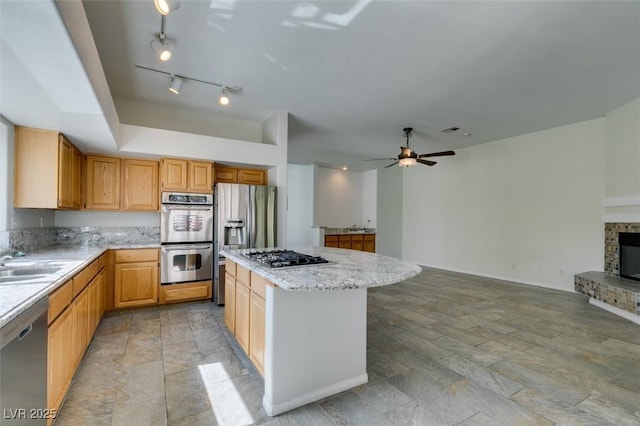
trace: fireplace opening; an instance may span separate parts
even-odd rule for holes
[[[622,277],[640,281],[640,233],[619,233],[619,264],[620,276]]]

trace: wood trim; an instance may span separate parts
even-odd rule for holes
[[[73,289],[72,280],[70,279],[52,293],[49,296],[48,324],[51,324],[71,303],[73,299]]]
[[[117,263],[145,262],[158,261],[159,259],[159,249],[151,248],[153,249],[129,249],[115,250],[115,255],[114,262]]]

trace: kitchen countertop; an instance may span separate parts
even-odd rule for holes
[[[109,249],[159,248],[160,244],[142,245],[124,245],[111,245],[106,247],[88,246],[68,246],[52,247],[31,252],[25,256],[15,257],[13,261],[25,262],[54,261],[68,263],[61,270],[40,280],[22,284],[8,283],[0,286],[0,328],[63,284]]]
[[[285,290],[340,290],[381,286],[400,282],[413,277],[420,273],[421,268],[416,265],[383,255],[345,249],[321,247],[296,247],[291,250],[314,256],[321,256],[327,259],[330,263],[300,267],[274,269],[241,255],[256,249],[232,250],[227,249],[220,252],[227,258],[257,273]]]

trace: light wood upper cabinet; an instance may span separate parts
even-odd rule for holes
[[[188,161],[188,189],[190,190],[208,192],[212,190],[212,165],[211,163],[195,161]]]
[[[218,165],[216,165],[214,169],[214,183],[234,183],[256,185],[266,185],[267,179],[266,170],[258,169],[246,169],[229,167]]]
[[[161,191],[171,190],[193,192],[212,192],[212,163],[207,162],[168,158],[161,159]]]
[[[121,159],[116,157],[109,157],[93,155],[87,155],[85,163],[86,165],[86,176],[85,209],[112,210],[116,210],[120,209],[120,183]]]
[[[254,169],[238,169],[238,183],[242,184],[261,185],[266,185],[266,174],[264,170]]]
[[[15,130],[14,183],[14,207],[25,208],[70,209],[79,207],[80,179],[74,179],[74,156],[77,150],[61,133],[54,131],[29,128],[16,125]],[[76,200],[78,205],[73,206]]]
[[[72,207],[75,209],[80,209],[82,202],[82,176],[81,172],[82,168],[82,156],[81,152],[74,147],[73,151],[72,166],[71,179],[71,183],[72,195],[71,193]]]
[[[123,165],[124,175],[124,196],[123,205],[125,210],[144,211],[157,211],[159,207],[158,201],[159,195],[158,187],[159,177],[159,166],[157,161],[153,161],[133,159],[124,159]]]

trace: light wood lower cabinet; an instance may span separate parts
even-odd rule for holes
[[[48,360],[47,373],[47,407],[52,410],[57,410],[60,406],[68,389],[74,374],[97,328],[105,308],[107,276],[103,255],[49,295],[48,340],[47,356]]]
[[[234,276],[233,276],[226,272],[225,277],[225,312],[224,310],[225,318],[225,322],[232,334],[235,334],[235,304],[236,284]]]
[[[250,289],[243,285],[240,281],[236,281],[235,306],[235,337],[242,348],[248,355],[249,351],[250,315]]]
[[[72,346],[73,338],[73,308],[67,307],[49,327],[48,332],[47,401],[47,407],[50,409],[57,409],[61,404],[68,389],[75,370],[75,366],[72,359],[69,355],[69,350]]]
[[[265,332],[265,300],[256,293],[251,291],[250,300],[250,321],[249,319],[250,328],[249,335],[250,339],[249,346],[249,357],[260,373],[264,375]]]
[[[158,291],[159,283],[158,276],[159,266],[158,255],[159,257],[158,249],[133,249],[131,250],[116,250],[115,255],[114,278],[114,308],[120,308],[158,304]]]
[[[227,259],[227,272],[225,276],[225,323],[236,339],[239,344],[249,357],[260,374],[264,374],[265,336],[266,308],[266,286],[274,286],[261,276],[242,267]]]
[[[375,253],[376,252],[375,239],[376,238],[375,234],[332,234],[330,235],[325,235],[324,240],[324,246],[327,247],[342,248]]]

